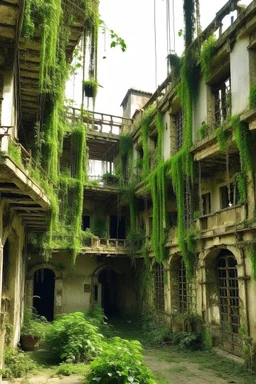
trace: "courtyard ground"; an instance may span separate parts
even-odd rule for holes
[[[154,373],[157,384],[181,384],[185,383],[196,384],[256,384],[256,375],[249,373],[242,363],[226,357],[226,353],[219,354],[214,351],[182,351],[177,349],[177,347],[169,346],[164,346],[153,348],[145,346],[143,353],[147,365]],[[58,374],[58,367],[49,365],[43,351],[35,351],[32,355],[38,364],[38,371],[34,374],[21,379],[14,379],[13,383],[32,384],[75,384],[84,383],[84,374],[89,367],[84,364],[79,364],[76,373],[69,376]],[[127,339],[136,339],[140,340],[141,334],[137,327],[131,322],[125,321],[113,324],[113,328],[114,334]],[[7,384],[7,380],[3,380],[3,384]]]

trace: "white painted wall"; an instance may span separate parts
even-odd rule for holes
[[[246,37],[236,42],[230,56],[231,83],[232,114],[233,115],[240,113],[244,110],[248,108],[249,102],[248,98],[249,96],[249,56],[247,48],[249,44],[249,39]]]
[[[9,72],[4,72],[3,94],[2,109],[2,125],[11,126],[15,126],[16,124],[16,120],[14,104],[14,78],[13,73]],[[17,133],[16,130],[16,126],[14,132],[15,137]]]
[[[194,98],[193,103],[193,135],[192,139],[194,144],[199,138],[199,136],[198,132],[202,124],[202,123],[207,121],[207,110],[206,85],[203,76],[200,77],[198,88],[198,94],[196,98]]]

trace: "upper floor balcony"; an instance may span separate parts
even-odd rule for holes
[[[27,151],[23,148],[21,144],[11,139],[9,132],[12,127],[4,126],[0,126],[0,147],[1,151],[0,158],[0,187],[1,199],[7,202],[10,208],[14,211],[21,217],[24,224],[28,230],[35,231],[43,231],[47,229],[47,212],[50,207],[50,202],[42,186],[43,183],[52,184],[46,173],[35,161]]]

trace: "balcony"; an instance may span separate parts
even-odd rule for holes
[[[226,208],[211,214],[200,217],[196,222],[196,227],[200,230],[203,237],[207,237],[219,235],[228,233],[243,228],[243,224],[246,219],[246,207],[243,205],[234,205],[236,206]]]
[[[1,198],[7,202],[10,208],[16,212],[21,218],[28,231],[45,231],[47,228],[47,212],[50,207],[50,202],[41,186],[44,182],[49,185],[51,182],[42,168],[38,166],[29,153],[18,143],[10,139],[9,131],[11,127],[0,126],[0,147],[1,151],[0,160],[0,188]]]

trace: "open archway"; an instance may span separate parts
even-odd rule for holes
[[[117,284],[118,276],[117,272],[110,268],[105,268],[99,273],[98,278],[99,282],[101,285],[101,301],[102,307],[104,310],[105,314],[109,316],[118,314],[117,295]]]
[[[47,268],[42,268],[35,271],[34,274],[33,298],[33,306],[36,310],[38,314],[45,317],[48,321],[52,321],[54,317],[54,303],[55,281],[55,274],[51,269]]]

